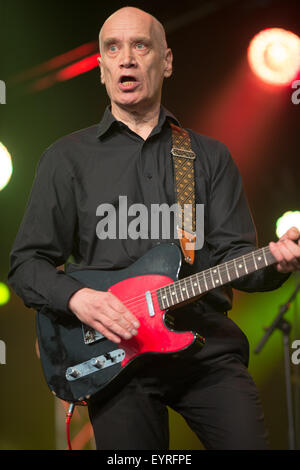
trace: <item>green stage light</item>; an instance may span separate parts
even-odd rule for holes
[[[11,156],[8,151],[6,147],[0,142],[0,191],[7,185],[11,177],[13,169]]]
[[[276,225],[276,234],[279,238],[290,228],[294,226],[300,230],[300,211],[287,211],[277,220]]]
[[[0,306],[4,305],[9,302],[10,298],[10,291],[6,284],[1,282],[0,283]]]

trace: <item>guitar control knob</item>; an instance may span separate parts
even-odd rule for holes
[[[68,368],[67,371],[67,375],[71,376],[75,378],[79,377],[80,376],[80,372],[77,369],[73,368]]]
[[[109,352],[107,353],[105,353],[104,356],[105,357],[107,361],[115,362],[116,359],[115,356],[114,356]]]
[[[105,361],[102,361],[96,358],[92,358],[94,359],[91,359],[91,364],[92,366],[100,369],[102,366],[103,368],[104,362]]]

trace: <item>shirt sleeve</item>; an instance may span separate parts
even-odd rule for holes
[[[226,146],[218,142],[218,147],[216,152],[211,155],[211,171],[210,192],[208,212],[208,228],[206,232],[206,239],[211,249],[211,256],[212,266],[228,261],[257,249],[257,233],[243,187],[241,175]],[[249,292],[273,290],[281,286],[288,278],[291,274],[283,274],[278,272],[274,266],[269,266],[234,281],[230,284],[233,288]]]
[[[10,254],[10,270],[8,274],[8,282],[14,290],[23,300],[25,305],[38,310],[45,306],[54,311],[72,314],[68,307],[68,302],[73,293],[85,286],[78,281],[65,274],[63,270],[57,268],[65,263],[72,252],[77,222],[77,213],[71,175],[67,168],[63,157],[56,148],[51,147],[44,152],[38,165],[34,181],[23,219]]]

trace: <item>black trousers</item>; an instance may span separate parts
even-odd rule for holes
[[[146,366],[112,396],[103,402],[95,397],[89,401],[89,413],[94,432],[97,449],[106,450],[167,450],[169,445],[169,434],[167,405],[182,415],[190,427],[196,434],[206,449],[268,449],[262,409],[257,389],[246,366],[236,354],[225,354],[215,359],[204,361],[192,360],[188,357],[179,358],[175,357],[160,358],[158,362]]]

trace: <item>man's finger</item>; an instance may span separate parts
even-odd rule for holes
[[[110,302],[111,307],[115,309],[123,315],[124,320],[125,320],[130,323],[133,328],[139,328],[140,324],[138,320],[133,314],[126,306],[125,304],[120,301],[117,297],[112,294],[111,293]]]
[[[281,240],[276,243],[272,242],[269,244],[271,252],[277,261],[278,261],[279,265],[277,265],[277,270],[281,272],[289,272],[294,271],[299,269],[300,251],[299,246],[290,240],[286,239],[285,240]]]
[[[281,241],[284,240],[288,239],[293,240],[297,240],[300,236],[300,231],[295,227],[291,227],[291,228],[287,230],[287,231],[280,239]]]
[[[97,321],[96,320],[92,327],[101,334],[111,341],[116,343],[120,343],[121,342],[121,338],[112,332],[104,326],[101,322]]]
[[[112,332],[120,336],[124,339],[129,339],[137,334],[137,330],[130,326],[128,328],[124,328],[121,323],[123,321],[119,318],[121,317],[116,318],[116,319],[112,317],[110,312],[108,310],[100,312],[97,316],[97,321],[98,321],[103,324],[105,328],[106,328]]]

